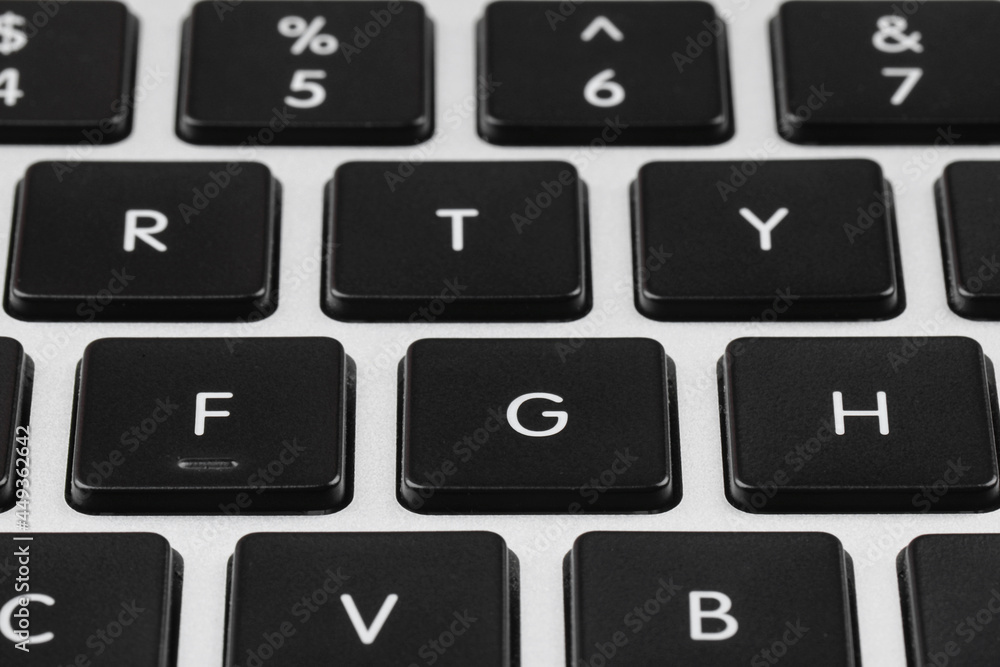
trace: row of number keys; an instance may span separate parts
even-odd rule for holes
[[[182,139],[198,144],[409,144],[427,140],[434,131],[434,45],[432,21],[418,2],[204,2],[197,3],[185,25],[176,131]],[[488,4],[479,28],[478,131],[485,140],[502,144],[586,144],[603,135],[609,123],[622,129],[614,144],[712,144],[734,135],[727,32],[736,19],[704,2],[500,2]],[[953,142],[984,143],[1000,139],[1000,114],[994,104],[995,74],[975,71],[968,63],[997,61],[1000,49],[990,38],[1000,27],[1000,6],[975,0],[898,5],[889,2],[792,1],[782,4],[772,26],[778,130],[788,140],[806,143],[933,143],[944,129]],[[50,17],[25,0],[0,1],[0,142],[112,142],[127,136],[132,122],[138,22],[121,3],[104,1],[59,6]]]

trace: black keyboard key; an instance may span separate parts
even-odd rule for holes
[[[995,423],[997,412],[993,367],[976,341],[967,338],[918,336],[910,338],[762,338],[733,340],[719,364],[727,495],[731,503],[744,511],[761,513],[802,512],[966,512],[995,510],[1000,500]]]
[[[958,143],[1000,142],[1000,111],[996,97],[1000,74],[984,64],[1000,61],[1000,43],[993,36],[1000,31],[1000,4],[981,1],[934,1],[914,3],[794,0],[784,3],[772,23],[772,43],[779,133],[796,143],[879,144],[924,143],[942,147]]]
[[[29,451],[30,443],[29,418],[34,368],[32,360],[24,351],[20,343],[10,338],[0,337],[0,512],[10,509],[19,501],[18,490],[22,491],[21,496],[30,492],[30,473],[31,467]]]
[[[642,167],[633,191],[635,297],[638,310],[648,317],[660,320],[859,320],[892,318],[903,310],[905,302],[891,191],[878,164],[867,160],[751,161],[737,162],[653,162]]]
[[[490,320],[495,321],[571,320],[584,316],[591,307],[586,187],[570,164],[562,162],[433,162],[405,171],[405,163],[348,163],[338,168],[328,190],[323,309],[331,317],[344,320],[425,322]]]
[[[196,144],[236,144],[252,146],[275,144],[415,144],[428,138],[433,130],[433,28],[421,4],[404,0],[378,4],[369,2],[257,1],[237,5],[204,0],[195,4],[185,28],[177,132],[182,139]]]
[[[821,533],[652,533],[598,532],[581,535],[565,560],[569,661],[570,665],[684,665],[713,666],[785,664],[814,667],[858,667],[860,663],[854,599],[853,567],[849,556],[835,537]]]
[[[82,144],[88,147],[120,141],[130,133],[135,103],[133,93],[138,33],[138,22],[122,3],[105,1],[66,2],[0,1],[0,143],[55,143]]]
[[[76,510],[93,514],[195,514],[328,513],[346,507],[352,496],[354,365],[337,341],[327,338],[284,338],[138,339],[101,339],[87,346],[80,366],[71,447],[67,500]]]
[[[435,665],[439,667],[514,667],[519,664],[518,619],[518,560],[498,535],[484,532],[450,533],[257,533],[240,539],[231,562],[229,611],[224,667],[237,667],[262,663],[271,667],[300,667],[308,665]]]
[[[1000,610],[1000,576],[995,565],[1000,558],[1000,535],[992,534],[930,535],[917,537],[899,555],[897,562],[900,593],[909,667],[978,667],[995,664],[1000,651],[1000,624],[995,623]]]
[[[479,31],[479,132],[486,141],[502,144],[578,144],[582,145],[711,144],[726,141],[734,134],[725,24],[708,2],[588,2],[584,3],[500,1],[488,5]]]
[[[410,510],[427,513],[562,513],[607,512],[642,513],[667,511],[679,502],[681,495],[678,425],[673,364],[659,343],[648,339],[465,339],[427,339],[412,344],[401,368],[402,380],[401,399],[399,500]]]
[[[944,261],[948,300],[951,309],[962,317],[995,320],[1000,318],[1000,263],[1000,230],[995,223],[1000,216],[1000,200],[996,195],[1000,182],[1000,162],[955,162],[946,168],[936,187],[942,250]]]
[[[183,568],[183,561],[162,536],[146,533],[72,533],[54,534],[0,533],[4,549],[28,574],[19,573],[16,587],[11,577],[0,596],[0,665],[31,667],[174,667],[176,663]]]
[[[131,163],[85,162],[72,167],[55,161],[32,164],[18,188],[5,305],[7,313],[24,320],[146,320],[171,321],[259,320],[272,314],[277,306],[278,246],[281,189],[266,166],[255,163]]]

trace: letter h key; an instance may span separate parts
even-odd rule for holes
[[[998,415],[991,364],[976,341],[959,337],[885,338],[763,338],[733,340],[720,364],[727,497],[737,508],[754,513],[963,512],[988,511],[1000,503],[1000,473],[994,424]],[[929,499],[921,490],[932,489]]]
[[[845,426],[845,417],[878,417],[880,435],[889,435],[889,424],[886,392],[880,391],[876,394],[878,406],[876,410],[844,410],[843,395],[839,390],[832,393],[835,429],[836,435],[844,435],[846,431]]]

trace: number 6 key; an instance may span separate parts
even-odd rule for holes
[[[415,144],[428,138],[433,131],[432,50],[431,24],[420,3],[407,1],[380,3],[357,1],[334,2],[266,0],[239,4],[204,1],[196,4],[185,28],[177,132],[182,139],[197,144],[267,145],[271,144],[350,145]]]

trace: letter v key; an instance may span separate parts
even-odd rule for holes
[[[388,618],[398,599],[398,595],[394,594],[387,596],[375,618],[370,626],[366,626],[351,595],[343,594],[340,599],[357,633],[363,644],[369,645],[374,642]]]

